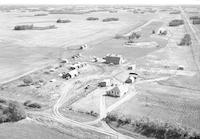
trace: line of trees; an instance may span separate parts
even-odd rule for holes
[[[179,127],[174,126],[167,123],[158,123],[149,120],[148,118],[139,120],[131,120],[131,119],[124,116],[119,117],[117,114],[108,114],[108,115],[105,119],[106,123],[111,124],[113,123],[111,122],[116,122],[118,127],[126,125],[128,125],[132,127],[131,131],[133,131],[147,137],[158,139],[200,139],[200,134],[195,133],[197,132],[188,131],[187,129]]]
[[[192,44],[191,38],[190,34],[185,34],[183,38],[181,40],[179,45],[182,46],[186,46],[184,45],[188,46]]]
[[[180,19],[175,19],[169,22],[169,26],[179,26],[184,24],[184,21]]]
[[[26,118],[26,114],[24,110],[24,107],[19,103],[15,101],[8,101],[1,99],[0,102],[0,123],[9,122],[15,122]]]

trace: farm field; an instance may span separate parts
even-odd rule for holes
[[[147,14],[141,15],[133,14],[129,12],[122,12],[117,13],[101,12],[95,12],[87,14],[76,15],[70,14],[50,14],[46,16],[33,16],[39,12],[27,12],[23,13],[19,12],[11,12],[7,13],[3,12],[0,13],[1,18],[0,27],[1,34],[0,35],[0,46],[1,50],[0,57],[1,55],[0,64],[1,70],[0,74],[1,76],[0,81],[8,80],[15,76],[16,76],[36,68],[39,67],[44,66],[46,63],[54,61],[56,57],[60,57],[63,51],[63,48],[68,47],[72,45],[80,45],[86,43],[91,44],[96,44],[113,37],[118,33],[125,33],[134,28],[144,23],[155,16],[154,14]],[[37,30],[15,31],[13,29],[15,25],[21,25],[23,24],[33,24],[37,26],[54,25],[58,28],[57,29],[45,30]],[[107,22],[105,23],[101,21],[102,19],[107,17],[118,17],[120,20],[116,22]],[[73,21],[66,24],[57,24],[56,21],[59,18],[64,19],[69,19]],[[98,21],[87,21],[86,18],[92,16],[100,18],[101,20]],[[97,50],[103,48],[101,45]],[[68,56],[69,52],[67,54],[63,56]]]
[[[47,139],[56,138],[61,139],[65,138],[110,139],[145,139],[150,138],[161,139],[165,138],[188,139],[200,135],[200,102],[200,73],[198,49],[199,43],[197,26],[190,25],[189,15],[194,13],[189,13],[190,8],[168,6],[164,7],[122,6],[87,6],[83,5],[75,6],[52,6],[32,6],[12,7],[0,6],[0,70],[0,102],[1,106],[0,121],[0,139],[14,138],[42,138]],[[8,134],[13,130],[15,134]]]
[[[183,26],[179,26],[181,27],[168,28],[171,33],[171,38],[170,35],[167,46],[147,55],[144,57],[137,59],[136,63],[137,67],[137,71],[142,77],[154,79],[161,77],[166,77],[169,79],[163,79],[159,81],[154,81],[145,83],[145,81],[139,81],[136,84],[136,89],[138,93],[134,98],[124,103],[111,113],[129,117],[133,120],[137,120],[145,118],[149,118],[151,121],[171,124],[171,125],[184,127],[199,131],[200,127],[199,122],[199,103],[198,101],[200,96],[199,92],[200,80],[198,71],[191,53],[189,52],[191,51],[190,47],[177,45],[180,41],[186,31]],[[184,71],[173,72],[180,65],[184,65]]]
[[[60,139],[64,139],[68,138],[71,139],[75,139],[75,137],[70,136],[66,134],[64,134],[58,131],[56,131],[50,128],[48,128],[42,125],[38,125],[38,124],[27,121],[23,121],[18,123],[1,124],[0,127],[1,131],[0,132],[0,138],[3,139],[11,138],[14,139],[28,139],[26,138],[32,139],[36,139],[34,138],[41,139],[56,139],[54,138]],[[12,131],[12,135],[11,133]]]

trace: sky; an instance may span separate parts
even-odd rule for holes
[[[142,4],[149,5],[171,5],[194,4],[199,4],[200,6],[200,0],[0,0],[0,5],[3,4],[123,4],[140,5],[144,5]]]

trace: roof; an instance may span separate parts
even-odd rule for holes
[[[117,54],[107,54],[106,57],[117,57],[122,58],[122,56]]]
[[[114,90],[120,92],[127,92],[128,90],[128,86],[126,85],[120,85],[116,86],[110,90],[108,91]]]
[[[120,92],[127,92],[128,90],[128,86],[126,85],[118,85],[120,86],[116,86],[119,88]]]
[[[73,75],[77,75],[78,73],[78,71],[76,70],[72,70],[68,72],[68,74]]]

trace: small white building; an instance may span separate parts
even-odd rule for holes
[[[87,65],[87,64],[83,62],[84,63],[76,63],[72,65],[70,65],[69,69],[72,70],[78,69],[83,67]]]
[[[184,70],[184,66],[180,65],[177,67],[177,70]]]
[[[82,45],[80,47],[81,50],[89,48],[88,47],[88,45],[86,44]]]
[[[109,79],[104,79],[103,81],[99,82],[98,86],[99,85],[101,87],[111,86],[111,80]]]
[[[128,70],[132,70],[135,71],[136,67],[136,65],[129,65],[128,68]]]
[[[136,78],[137,77],[129,76],[125,82],[126,83],[130,84],[135,82]]]
[[[126,85],[118,85],[114,87],[110,90],[106,91],[106,94],[109,96],[117,97],[121,97],[122,96],[128,92],[128,86]]]
[[[73,70],[69,71],[69,72],[65,74],[64,73],[62,77],[68,79],[73,78],[79,75],[79,72],[76,70]]]
[[[161,27],[160,29],[159,27],[157,34],[160,35],[167,35],[167,30],[165,28]]]
[[[55,72],[55,68],[52,68],[48,70],[51,72]]]

